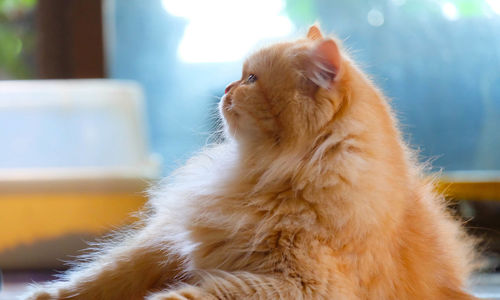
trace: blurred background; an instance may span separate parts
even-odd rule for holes
[[[500,54],[500,0],[366,0],[362,1],[290,0],[0,0],[0,197],[0,265],[6,281],[4,296],[17,292],[25,281],[51,279],[51,270],[65,269],[62,260],[69,260],[91,240],[134,219],[131,213],[140,209],[146,199],[144,190],[157,179],[168,174],[204,145],[216,126],[216,106],[226,84],[240,77],[242,61],[250,51],[274,41],[304,36],[310,24],[318,21],[324,31],[339,37],[355,59],[385,92],[398,114],[406,139],[419,153],[422,161],[431,161],[439,179],[436,188],[454,200],[452,207],[465,220],[470,231],[484,240],[482,246],[490,263],[485,271],[492,274],[499,270],[500,236]],[[481,275],[471,288],[483,295],[500,292],[500,278]]]

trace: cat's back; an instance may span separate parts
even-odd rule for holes
[[[477,255],[475,251],[475,241],[464,232],[459,220],[450,213],[442,196],[432,191],[432,184],[425,181],[415,188],[415,197],[408,208],[398,237],[400,241],[399,258],[400,267],[404,275],[405,291],[436,299],[476,299],[461,290],[466,286],[466,280],[477,265]]]

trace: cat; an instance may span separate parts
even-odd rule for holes
[[[324,37],[318,26],[313,25],[305,37],[295,41],[278,43],[257,51],[245,61],[241,78],[227,86],[219,105],[227,140],[203,150],[152,191],[150,201],[151,213],[145,218],[143,226],[122,236],[120,241],[107,245],[87,262],[79,265],[58,281],[36,287],[26,299],[235,299],[476,299],[464,290],[466,277],[473,271],[476,254],[474,242],[464,232],[459,223],[447,211],[443,198],[436,194],[413,154],[402,140],[394,115],[383,95],[356,65],[336,38]]]

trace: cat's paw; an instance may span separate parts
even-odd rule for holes
[[[20,297],[20,299],[25,300],[53,300],[57,299],[57,296],[53,293],[47,290],[46,290],[39,288],[35,288],[37,289],[32,289],[25,294]]]
[[[193,286],[187,286],[176,290],[168,291],[161,292],[150,295],[146,300],[216,300],[217,298],[205,292],[201,289],[197,287]]]
[[[22,295],[17,299],[28,300],[48,300],[69,299],[67,298],[75,299],[76,292],[69,286],[61,284],[52,284],[50,285],[33,285]]]

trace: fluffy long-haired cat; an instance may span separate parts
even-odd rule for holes
[[[220,103],[220,111],[224,120],[227,138],[224,143],[209,147],[191,160],[153,193],[150,202],[153,211],[146,219],[143,227],[122,237],[121,241],[108,245],[91,259],[66,274],[61,280],[36,288],[26,299],[375,299],[475,299],[464,291],[464,283],[471,270],[474,253],[473,244],[465,235],[457,222],[447,213],[441,197],[435,194],[402,139],[392,112],[382,94],[343,51],[339,41],[323,36],[317,26],[312,26],[304,39],[276,44],[255,53],[245,61],[241,78],[228,86]]]

